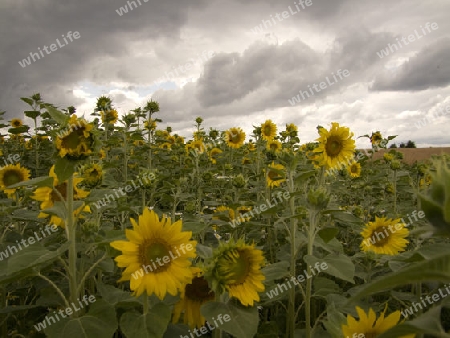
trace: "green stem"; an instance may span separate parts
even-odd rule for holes
[[[67,189],[67,220],[66,224],[68,236],[69,245],[69,282],[70,298],[71,302],[75,302],[78,298],[78,294],[77,290],[78,286],[77,279],[77,268],[76,264],[77,260],[76,235],[75,223],[73,211],[73,192],[74,180],[72,174],[68,180]],[[74,315],[76,316],[76,312]]]
[[[212,338],[221,338],[222,336],[221,331],[217,326],[212,332]],[[216,291],[215,297],[215,301],[217,302],[221,302],[221,300],[220,293],[219,295]]]
[[[306,324],[305,322],[306,328],[306,337],[309,338],[311,337],[311,306],[312,284],[312,278],[307,279],[306,289],[305,310]],[[314,210],[310,210],[310,218],[309,223],[310,223],[308,232],[308,236],[307,255],[313,255],[313,247],[315,235],[315,231],[317,219],[316,220],[317,212]],[[307,267],[307,272],[310,277],[312,273],[310,264]]]
[[[393,175],[393,187],[394,193],[393,191],[394,199],[394,214],[396,217],[397,213],[397,170],[394,170]]]
[[[296,242],[297,220],[295,217],[291,217],[290,222],[290,249],[290,276],[296,276]],[[286,328],[287,336],[293,338],[295,329],[295,300],[296,288],[289,288],[289,297],[287,323]],[[294,170],[289,170],[288,186],[289,192],[291,196],[289,200],[289,204],[291,216],[295,215],[295,202],[293,194],[295,189],[294,182]]]
[[[148,302],[148,296],[145,292],[143,295],[143,314],[146,315],[148,314],[149,307]]]

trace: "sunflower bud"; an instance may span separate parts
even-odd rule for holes
[[[434,226],[437,233],[446,235],[450,235],[450,169],[444,160],[436,163],[436,172],[431,172],[430,175],[432,179],[432,182],[428,191],[428,194],[418,194],[421,201],[421,207],[430,223]]]
[[[237,188],[241,188],[245,187],[246,183],[246,180],[242,174],[238,174],[240,175],[235,176],[232,181],[233,186]]]
[[[320,187],[316,189],[312,189],[308,192],[307,199],[309,206],[317,210],[325,209],[327,207],[330,200],[330,196],[326,189],[322,187]]]
[[[399,170],[401,166],[401,164],[399,160],[392,160],[390,164],[391,169],[394,170]]]

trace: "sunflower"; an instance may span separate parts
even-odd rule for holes
[[[386,162],[390,162],[395,159],[395,155],[391,153],[384,153],[383,158]]]
[[[217,163],[217,155],[218,155],[223,152],[221,149],[217,148],[213,148],[209,153],[209,156],[212,163],[215,164]]]
[[[45,218],[49,216],[45,211],[47,209],[53,207],[56,202],[65,202],[67,194],[67,181],[62,182],[60,183],[54,171],[55,167],[53,164],[48,175],[53,178],[53,187],[40,187],[36,189],[32,198],[41,202],[40,206],[41,212],[38,216],[38,218]],[[78,184],[82,183],[83,178],[78,177],[75,172],[73,182],[73,196],[74,200],[82,199],[88,196],[90,192],[78,188]],[[65,221],[56,215],[51,215],[50,223],[65,228]],[[82,205],[74,211],[74,215],[77,216],[83,211],[90,212],[90,206]]]
[[[210,289],[207,281],[203,276],[202,270],[196,267],[193,267],[194,278],[190,284],[187,284],[181,292],[180,301],[174,306],[172,323],[177,323],[180,317],[182,312],[184,312],[183,322],[189,325],[192,330],[195,327],[199,328],[203,326],[206,320],[203,316],[200,311],[201,306],[206,303],[215,299],[215,293]]]
[[[155,130],[157,125],[155,120],[151,119],[144,122],[144,128],[148,130]]]
[[[18,118],[15,118],[10,121],[12,122],[10,122],[12,127],[15,128],[21,127],[23,125],[23,121],[22,120]]]
[[[240,128],[238,127],[234,127],[232,128],[231,128],[225,132],[225,140],[227,144],[229,147],[237,149],[243,146],[245,139],[246,135],[244,131]]]
[[[378,131],[374,133],[370,136],[370,140],[373,146],[378,146],[383,139],[383,138],[380,132]]]
[[[228,207],[224,206],[218,206],[214,211],[214,213],[222,213],[227,212],[226,218],[230,221],[235,219],[235,214],[234,210]],[[216,220],[221,218],[218,216],[213,216],[213,218],[212,219]]]
[[[166,139],[167,142],[172,145],[176,143],[176,137],[172,135],[169,135]]]
[[[172,144],[168,142],[166,142],[162,143],[159,147],[160,149],[171,150],[171,148]]]
[[[227,291],[230,297],[235,297],[245,306],[253,306],[255,301],[260,301],[259,292],[263,292],[265,288],[262,282],[266,279],[260,269],[264,263],[263,251],[254,248],[254,245],[248,245],[242,240],[235,241],[231,239],[227,244],[222,243],[215,252],[213,258],[213,265],[208,268],[207,274],[212,280],[214,288],[217,288],[219,292]]]
[[[176,138],[175,142],[178,144],[184,144],[184,137],[180,136],[176,136]]]
[[[256,144],[250,141],[247,145],[248,146],[248,150],[251,151],[255,151],[256,149]]]
[[[114,124],[117,122],[118,118],[118,113],[116,110],[112,109],[113,110],[104,110],[100,111],[101,116],[102,120],[103,123]]]
[[[263,139],[269,141],[273,139],[276,135],[277,129],[276,125],[269,119],[270,120],[266,120],[261,126],[261,135]]]
[[[405,246],[410,242],[404,238],[408,237],[409,232],[405,224],[400,222],[400,219],[386,219],[385,217],[381,218],[375,217],[375,222],[369,222],[361,233],[364,239],[360,246],[361,250],[366,251],[372,251],[378,254],[395,255],[405,250]]]
[[[367,315],[362,308],[357,306],[356,309],[359,317],[359,321],[350,315],[347,315],[347,324],[342,326],[342,332],[345,337],[354,337],[362,334],[363,337],[370,338],[379,336],[379,335],[397,325],[400,319],[401,314],[398,310],[385,317],[387,306],[378,319],[376,319],[376,315],[373,309],[371,307]],[[409,335],[402,336],[399,338],[414,338],[416,334],[411,334]]]
[[[353,135],[347,127],[340,127],[338,123],[333,122],[330,130],[328,131],[322,127],[319,128],[319,133],[320,137],[316,140],[320,143],[314,150],[314,152],[318,152],[322,154],[322,161],[319,165],[326,166],[326,169],[335,168],[346,162],[353,157],[355,148],[355,142],[352,138]]]
[[[8,189],[7,187],[24,181],[28,181],[30,178],[30,172],[28,169],[24,168],[18,163],[16,164],[9,164],[5,166],[0,168],[0,190],[3,190],[9,197],[14,194],[17,188],[12,188]]]
[[[241,222],[250,221],[251,217],[241,217],[244,215],[249,216],[249,212],[253,209],[251,208],[253,207],[241,206],[236,209],[237,213],[237,217],[241,219],[240,220]]]
[[[294,133],[298,131],[298,129],[296,125],[292,123],[288,124],[286,124],[286,132],[290,134],[290,136],[297,136],[295,135],[291,135]]]
[[[206,148],[204,143],[202,139],[198,139],[200,140],[191,141],[190,143],[186,144],[185,148],[188,153],[192,150],[198,153],[204,153]]]
[[[134,230],[126,229],[126,236],[129,241],[114,241],[109,244],[114,248],[123,252],[115,258],[118,266],[126,268],[122,273],[121,281],[130,281],[130,288],[138,298],[145,290],[148,296],[155,294],[161,301],[168,293],[174,296],[185,288],[186,284],[191,283],[194,276],[191,266],[191,258],[195,258],[197,242],[189,239],[193,236],[191,231],[182,231],[182,221],[180,220],[172,224],[170,218],[163,217],[161,221],[155,212],[146,208],[139,217],[138,224],[134,219],[130,219]],[[160,265],[162,260],[164,264]]]
[[[280,141],[271,139],[273,140],[269,140],[267,143],[266,149],[275,153],[279,153],[280,152],[282,148],[282,144]]]
[[[85,182],[90,185],[95,185],[99,183],[102,179],[103,175],[101,166],[97,164],[92,164],[87,167],[84,171],[83,175],[84,181]]]
[[[272,162],[272,164],[268,166],[268,170],[266,174],[266,181],[268,186],[272,188],[280,186],[280,184],[286,180],[285,177],[284,172],[283,174],[278,171],[284,171],[285,169],[284,165],[278,164],[274,164],[274,162]]]
[[[357,161],[353,161],[347,166],[347,170],[351,177],[353,178],[360,177],[361,171],[361,167],[360,163],[356,162]]]
[[[74,113],[70,118],[68,126],[59,133],[56,138],[56,146],[60,157],[66,157],[70,159],[82,159],[86,156],[92,153],[92,148],[94,141],[92,131],[93,125],[82,119],[78,119]]]
[[[241,163],[244,164],[250,164],[252,163],[250,159],[251,158],[245,157],[243,157]]]

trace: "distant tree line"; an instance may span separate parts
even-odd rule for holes
[[[397,145],[395,143],[391,144],[389,148],[413,148],[417,148],[415,142],[414,142],[410,140],[406,143],[406,144],[402,142],[403,143],[400,143],[399,147],[397,147]]]

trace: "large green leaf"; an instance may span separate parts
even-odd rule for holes
[[[23,181],[7,187],[10,188],[15,188],[23,186],[27,186],[34,185],[38,187],[49,186],[47,187],[52,187],[53,179],[52,177],[46,176],[44,177],[38,177],[27,181]]]
[[[171,310],[165,303],[158,303],[150,309],[146,315],[133,312],[127,312],[123,314],[120,320],[120,325],[121,329],[127,338],[133,338],[137,337],[142,338],[162,338],[171,318]]]
[[[332,254],[320,259],[314,256],[308,255],[304,256],[304,261],[313,268],[315,272],[317,271],[315,266],[320,267],[320,271],[325,273],[336,277],[354,284],[355,266],[349,257],[341,254]],[[327,263],[327,268],[322,270],[322,263]]]
[[[209,324],[214,328],[218,328],[238,338],[243,338],[254,337],[257,331],[259,319],[258,312],[256,307],[245,307],[233,300],[231,300],[227,303],[215,302],[208,302],[201,307],[201,314],[207,319]]]
[[[289,274],[288,267],[289,269],[289,263],[285,261],[281,261],[264,267],[261,271],[264,274],[265,278],[265,284],[269,283],[277,279],[281,279]]]
[[[67,180],[70,176],[72,176],[75,171],[75,164],[76,162],[63,158],[58,158],[55,163],[55,170],[54,168],[55,173],[58,178],[59,182],[63,182]]]
[[[62,112],[50,106],[46,106],[46,108],[48,112],[54,121],[55,120],[60,126],[64,126],[67,125],[68,121],[69,121],[70,117]]]
[[[114,307],[100,299],[92,303],[88,313],[78,318],[69,318],[63,319],[49,326],[44,330],[49,338],[58,338],[62,337],[67,338],[111,338],[114,333],[117,329],[117,322],[116,313]],[[80,308],[79,304],[76,308]]]

